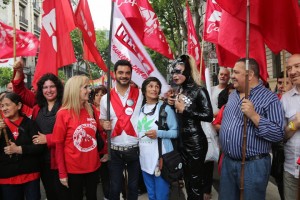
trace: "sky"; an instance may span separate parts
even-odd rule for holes
[[[94,23],[95,29],[107,29],[107,31],[110,27],[110,23],[111,7],[111,0],[88,0],[88,5],[89,3],[90,10]]]

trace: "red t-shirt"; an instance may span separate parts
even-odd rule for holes
[[[63,170],[64,166],[66,171],[68,173],[80,174],[93,172],[100,167],[100,162],[97,149],[95,136],[97,124],[94,118],[90,117],[88,113],[85,109],[81,109],[79,119],[73,116],[69,110],[63,109],[57,112],[56,122],[54,126],[53,133],[53,141],[59,144],[63,144],[63,152],[56,151],[56,155],[60,174]],[[60,160],[61,156],[62,157],[61,152],[64,156],[64,160]]]

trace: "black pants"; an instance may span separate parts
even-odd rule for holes
[[[96,200],[97,198],[97,191],[98,177],[99,179],[98,173],[99,173],[97,169],[95,172],[88,173],[84,174],[68,174],[68,179],[69,189],[71,197],[72,200],[82,200],[83,198],[83,189],[85,189],[85,195],[87,200]]]
[[[106,162],[102,162],[104,163],[101,163],[100,171],[100,175],[102,186],[103,191],[104,195],[105,198],[109,199],[110,182],[109,174],[108,163]]]
[[[139,151],[138,147],[134,148],[133,148],[126,151],[122,151],[112,150],[111,153],[111,159],[109,163],[110,177],[110,200],[119,200],[122,187],[122,182],[123,172],[126,167],[127,169],[128,175],[128,179],[127,192],[128,190],[127,199],[130,200],[137,200],[138,198],[138,185],[140,165],[139,164]]]
[[[209,162],[204,163],[204,169],[203,167],[204,173],[203,175],[204,179],[203,181],[204,185],[203,192],[207,194],[211,194],[213,182],[213,175],[214,167],[214,163],[213,161],[209,161]]]
[[[69,200],[70,198],[68,191],[68,188],[67,188],[61,184],[59,178],[58,174],[58,170],[54,170],[50,169],[50,163],[44,162],[41,166],[41,178],[46,194],[47,200]]]

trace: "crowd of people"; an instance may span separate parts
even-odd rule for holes
[[[177,180],[180,187],[183,181],[188,200],[208,200],[212,198],[211,194],[214,166],[214,162],[205,160],[209,143],[200,122],[207,122],[212,124],[218,134],[221,152],[218,164],[220,176],[219,199],[230,200],[240,199],[240,181],[242,161],[243,131],[245,125],[247,137],[244,171],[244,199],[265,199],[270,174],[275,178],[281,199],[290,200],[297,199],[298,190],[300,145],[300,54],[294,54],[287,61],[287,78],[283,71],[277,79],[276,92],[271,92],[259,78],[259,64],[253,59],[247,60],[243,58],[237,61],[231,73],[227,68],[220,68],[218,78],[220,83],[211,89],[211,96],[206,88],[201,86],[198,73],[194,59],[188,55],[182,55],[172,63],[172,83],[175,87],[166,94],[161,94],[162,84],[156,77],[148,77],[139,88],[131,82],[132,66],[128,60],[119,60],[114,64],[115,85],[107,95],[108,90],[103,86],[92,88],[88,76],[73,76],[64,85],[58,77],[52,74],[46,74],[41,77],[35,89],[27,89],[24,84],[23,61],[17,61],[14,65],[14,72],[8,91],[1,93],[0,146],[0,199],[8,200],[41,200],[40,185],[41,180],[48,200],[82,200],[84,196],[89,200],[97,200],[97,186],[101,179],[104,199],[119,200],[122,192],[124,199],[137,200],[139,193],[139,180],[143,180],[150,200],[168,200],[170,196],[170,188],[175,185],[162,177],[161,156],[175,150],[180,151],[183,167],[183,180]],[[165,114],[165,126],[163,130],[159,125],[162,108]],[[249,81],[245,82],[246,66],[249,62]],[[104,148],[98,148],[99,137],[104,143]]]

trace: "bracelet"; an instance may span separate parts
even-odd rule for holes
[[[288,125],[289,129],[292,131],[296,131],[297,130],[295,126],[295,123],[292,121],[290,121]]]

